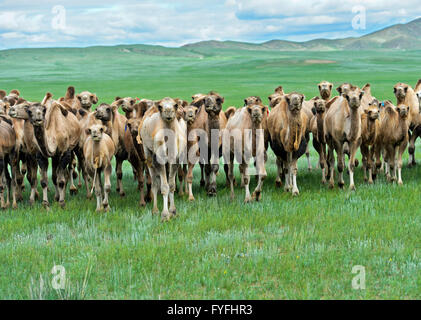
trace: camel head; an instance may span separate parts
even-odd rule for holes
[[[126,124],[127,128],[130,132],[132,136],[133,137],[137,137],[139,132],[139,126],[142,120],[141,118],[131,118],[133,119],[128,119]]]
[[[403,104],[401,104],[396,107],[396,110],[401,118],[403,119],[407,119],[409,111],[409,107]]]
[[[192,125],[194,122],[196,118],[199,108],[193,105],[188,105],[188,106],[184,108],[184,119],[187,123],[188,125]]]
[[[420,110],[421,113],[421,90],[417,92],[416,91],[416,95],[418,99]]]
[[[95,124],[86,129],[86,134],[89,136],[91,136],[92,140],[98,142],[102,140],[103,134],[106,130],[106,128],[104,125],[100,124]]]
[[[178,107],[177,110],[177,118],[178,120],[186,118],[185,117],[185,109],[183,109],[189,105],[189,103],[187,101],[177,98],[173,100],[177,101],[176,102]]]
[[[260,97],[258,96],[251,96],[245,99],[244,100],[244,106],[255,105],[261,105],[262,103],[262,101]]]
[[[323,81],[319,83],[318,86],[319,91],[322,98],[322,99],[326,99],[325,100],[330,98],[332,89],[333,88],[333,84],[327,81]]]
[[[138,109],[136,115],[136,117],[143,117],[143,116],[147,110],[154,106],[154,102],[153,100],[145,99],[141,99],[138,104]]]
[[[2,97],[3,101],[8,103],[11,106],[20,103],[24,101],[24,99],[20,98],[20,92],[16,89],[10,91],[9,95],[5,95]]]
[[[348,92],[342,94],[348,102],[350,108],[353,109],[357,109],[360,107],[362,98],[363,98],[364,92],[360,88],[353,86],[352,85]]]
[[[176,118],[178,109],[178,106],[175,100],[171,98],[167,97],[161,100],[156,102],[157,107],[161,117],[165,122],[170,123]]]
[[[9,108],[10,106],[8,102],[5,102],[0,100],[0,114],[1,116],[5,116],[8,115],[9,111]]]
[[[80,103],[82,108],[88,111],[90,111],[91,107],[96,104],[98,103],[98,99],[96,95],[96,94],[91,93],[88,91],[84,91],[82,92],[76,96]]]
[[[285,96],[285,99],[288,105],[288,110],[293,113],[298,113],[301,111],[303,102],[304,102],[305,98],[306,97],[302,94],[295,92],[293,92]]]
[[[350,91],[353,86],[351,85],[353,84],[347,83],[343,83],[343,84],[336,88],[336,89],[340,96],[344,95],[345,94],[349,91]]]
[[[210,117],[217,117],[222,109],[222,105],[224,101],[224,98],[218,94],[214,92],[210,92],[205,98],[203,103],[206,111]]]
[[[25,104],[25,108],[28,115],[28,117],[31,123],[34,127],[38,127],[43,126],[45,119],[45,115],[47,110],[47,106],[40,104],[42,103],[32,103],[30,104]]]
[[[368,108],[367,107],[364,111],[367,115],[368,119],[373,121],[379,119],[380,111],[380,104],[378,100],[376,99],[374,99],[369,103]]]
[[[247,110],[248,111],[253,122],[253,123],[258,124],[260,124],[263,118],[263,117],[267,111],[267,107],[261,104],[252,104],[246,106]]]
[[[274,93],[269,96],[268,95],[269,104],[270,108],[272,108],[276,106],[276,105],[280,103],[284,95],[282,93],[282,95],[278,93]]]
[[[316,97],[313,101],[314,105],[312,109],[314,115],[315,114],[323,114],[326,110],[326,101],[323,99],[318,98],[320,97]]]
[[[14,105],[9,107],[8,115],[13,118],[22,119],[29,119],[29,117],[27,111],[26,111],[30,104],[29,102],[25,101],[25,102],[17,104]]]
[[[404,83],[397,83],[394,87],[394,94],[398,101],[401,101],[405,99],[409,88],[409,85]]]
[[[97,119],[106,122],[107,122],[112,120],[113,112],[113,107],[108,104],[104,103],[102,103],[96,108],[95,113],[96,120]]]

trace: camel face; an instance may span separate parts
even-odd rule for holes
[[[316,113],[321,114],[325,112],[326,110],[326,101],[322,99],[318,99],[314,101],[314,108],[316,112]]]
[[[138,135],[138,131],[141,120],[141,119],[136,118],[132,118],[127,121],[127,128],[129,129],[132,136],[137,137]]]
[[[346,93],[344,95],[347,100],[350,107],[355,109],[359,108],[361,104],[361,100],[364,94],[364,92],[360,89],[356,87],[351,87],[351,89]]]
[[[9,108],[9,104],[3,101],[0,101],[0,115],[7,115],[8,113]]]
[[[322,81],[322,82],[318,84],[318,88],[322,99],[327,99],[330,97],[333,86],[333,84],[329,82],[325,81]]]
[[[396,97],[398,100],[402,100],[405,99],[406,95],[408,91],[409,86],[407,84],[401,83],[399,83],[394,86],[394,93]]]
[[[419,103],[420,108],[421,106],[421,91],[420,91],[416,93]]]
[[[102,125],[96,124],[94,124],[86,130],[87,135],[90,135],[93,141],[101,141],[104,132],[106,128]]]
[[[401,104],[403,105],[399,105],[396,109],[399,115],[402,119],[406,119],[408,116],[409,111],[409,107],[405,105]]]
[[[176,102],[171,98],[167,97],[157,102],[157,106],[160,113],[161,117],[165,122],[169,123],[173,121],[176,117],[176,113],[178,109],[178,106]]]
[[[117,103],[117,105],[121,106],[122,110],[127,113],[128,111],[129,113],[134,111],[134,106],[136,102],[135,99],[134,99],[130,97],[125,97],[127,98],[116,99]]]
[[[9,108],[8,115],[13,118],[22,119],[28,119],[28,114],[26,110],[26,109],[29,105],[26,103],[21,103],[23,104],[18,104],[14,105]]]
[[[266,107],[262,105],[258,104],[253,104],[255,105],[249,105],[247,106],[247,110],[249,113],[253,122],[256,124],[260,124],[266,111]]]
[[[194,120],[195,122],[196,116],[197,114],[199,109],[195,106],[194,105],[190,105],[185,108],[185,120],[189,126],[190,125],[193,124]]]
[[[348,93],[351,90],[353,86],[349,83],[344,83],[337,88],[336,89],[340,96],[341,95]]]
[[[107,104],[103,103],[101,105],[97,107],[95,113],[95,117],[100,120],[107,122],[111,120],[112,118],[112,113],[113,111],[111,106]]]
[[[278,93],[275,93],[268,96],[269,104],[270,108],[272,108],[279,104],[283,96]]]
[[[33,103],[35,104],[27,105],[26,109],[29,119],[33,126],[42,126],[44,122],[45,118],[46,111],[46,107],[42,105],[39,103]]]
[[[215,94],[211,94],[205,97],[204,101],[205,111],[207,112],[209,116],[214,117],[218,116],[220,112],[222,109],[222,104],[224,100],[221,96]]]
[[[96,95],[91,93],[87,91],[85,91],[77,95],[77,99],[78,99],[80,103],[82,108],[88,111],[91,109],[92,105],[96,104],[98,103],[98,99]]]
[[[364,110],[368,117],[368,119],[375,121],[373,120],[379,119],[380,111],[379,107],[379,103],[377,99],[374,99],[369,105],[367,109]]]
[[[285,98],[287,102],[289,111],[293,113],[298,113],[302,109],[302,105],[305,98],[303,94],[297,93],[293,92],[295,93],[291,93],[285,96]]]
[[[254,105],[258,105],[262,104],[262,101],[260,97],[256,96],[251,96],[245,99],[244,100],[245,103],[244,106]]]

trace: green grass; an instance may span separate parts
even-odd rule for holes
[[[67,206],[63,211],[56,202],[48,213],[38,201],[31,209],[26,202],[19,204],[19,209],[0,211],[0,299],[46,298],[129,299],[208,299],[376,299],[421,298],[421,277],[420,240],[421,220],[419,210],[421,166],[403,169],[403,186],[388,184],[382,175],[372,187],[363,182],[361,168],[357,168],[356,179],[357,191],[352,193],[338,189],[330,190],[320,183],[321,170],[307,171],[305,158],[299,160],[298,184],[301,194],[296,199],[274,186],[276,168],[273,153],[269,150],[268,177],[265,181],[262,202],[243,205],[244,191],[237,186],[235,200],[231,202],[222,169],[218,177],[218,197],[209,199],[199,185],[199,171],[195,170],[194,193],[197,201],[189,203],[186,198],[175,197],[179,218],[166,223],[151,215],[151,204],[144,208],[138,208],[138,193],[128,163],[124,168],[124,184],[127,195],[122,200],[114,190],[110,199],[112,210],[107,214],[95,214],[95,200],[85,200],[83,189],[74,198],[67,194]],[[380,99],[393,99],[393,84],[399,81],[414,84],[421,76],[416,70],[421,61],[420,52],[278,52],[219,51],[203,48],[196,52],[179,49],[166,49],[141,46],[123,46],[132,52],[121,52],[121,48],[57,49],[0,51],[0,88],[9,90],[17,87],[28,100],[40,100],[47,90],[60,97],[68,85],[74,85],[78,91],[87,90],[97,93],[101,101],[110,101],[116,96],[136,96],[156,99],[165,96],[175,96],[187,99],[194,93],[216,90],[226,97],[225,106],[233,105],[240,106],[244,98],[251,95],[260,95],[265,98],[281,83],[287,91],[302,91],[309,99],[317,94],[316,84],[324,78],[338,84],[348,81],[361,86],[370,81],[373,87],[373,94]],[[64,265],[68,281],[66,289],[58,292],[51,288],[51,270],[54,265]],[[366,266],[366,290],[351,289],[352,269],[356,265]],[[308,59],[334,60],[334,64],[307,64]],[[312,149],[311,158],[314,167],[318,156]],[[421,161],[421,146],[417,145],[417,159]],[[115,189],[115,175],[111,183]],[[28,186],[24,194],[28,199]]]

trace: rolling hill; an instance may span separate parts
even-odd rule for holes
[[[205,41],[184,45],[183,48],[193,51],[200,51],[207,48],[223,49],[262,50],[277,50],[281,51],[300,50],[326,51],[329,50],[364,50],[387,49],[398,49],[417,50],[421,49],[421,17],[406,24],[397,24],[369,34],[356,38],[332,39],[316,39],[304,42],[299,42],[280,40],[272,40],[258,44],[242,42],[228,41]]]

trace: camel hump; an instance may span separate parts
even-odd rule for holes
[[[75,95],[75,88],[73,86],[69,86],[67,89],[65,97],[67,99],[74,99]]]
[[[0,90],[0,99],[3,99],[6,95],[7,97],[7,94],[5,90]]]
[[[41,104],[44,105],[53,97],[52,93],[48,92],[47,92],[44,98],[45,99],[43,99]]]
[[[20,91],[16,89],[14,89],[10,91],[10,94],[14,94],[15,95],[20,96]]]
[[[281,85],[279,86],[276,88],[275,88],[274,92],[279,94],[284,95],[284,91],[282,86]]]
[[[421,79],[419,79],[415,87],[415,91],[417,91],[417,92],[421,90]]]
[[[236,112],[236,108],[234,106],[230,106],[230,108],[229,106],[225,112],[225,115],[227,119],[227,120]]]
[[[368,82],[362,89],[365,93],[366,94],[371,94],[371,86]]]

